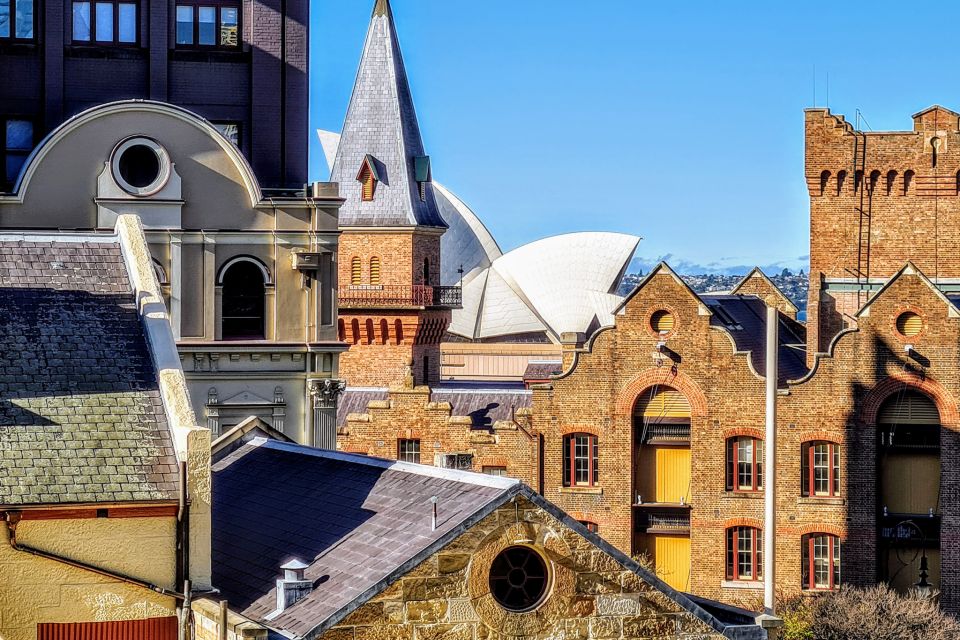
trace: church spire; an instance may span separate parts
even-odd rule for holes
[[[445,228],[434,197],[429,160],[425,153],[389,0],[376,0],[354,88],[330,179],[340,183],[341,194],[346,200],[340,211],[340,226],[416,226]]]

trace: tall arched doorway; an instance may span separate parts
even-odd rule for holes
[[[264,269],[257,263],[246,259],[236,261],[229,265],[222,275],[222,315],[221,319],[222,339],[227,340],[262,340],[265,336],[265,284]]]
[[[940,532],[941,420],[937,407],[929,397],[917,391],[907,390],[895,394],[886,400],[877,414],[878,448],[877,475],[878,493],[879,577],[900,591],[907,591],[919,583],[922,560],[926,558],[928,581],[936,590],[940,584]]]
[[[690,588],[690,487],[691,465],[690,442],[690,405],[684,395],[672,387],[658,386],[647,390],[638,398],[633,411],[633,449],[634,553],[647,555],[659,577],[676,589],[688,592]]]

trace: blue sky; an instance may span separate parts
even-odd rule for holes
[[[911,129],[910,115],[935,102],[960,110],[960,86],[953,77],[958,58],[953,31],[960,18],[960,3],[925,4],[925,21],[905,3],[873,2],[868,8],[827,4],[698,0],[683,3],[553,0],[393,0],[393,7],[427,150],[433,158],[434,177],[458,194],[479,214],[505,251],[544,236],[579,230],[623,231],[645,237],[638,254],[647,263],[663,257],[682,270],[740,271],[747,265],[801,267],[808,252],[808,206],[803,174],[803,109],[814,104],[814,65],[817,106],[826,106],[828,72],[830,108],[853,120],[859,107],[872,130]],[[311,122],[313,127],[340,130],[374,0],[313,0],[311,24]],[[311,147],[311,178],[324,179],[327,172],[315,137]]]

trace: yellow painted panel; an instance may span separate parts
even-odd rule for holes
[[[688,503],[690,499],[691,454],[689,448],[661,447],[656,449],[656,463],[657,467],[656,480],[656,501],[668,503]]]
[[[690,418],[690,408],[687,399],[677,390],[666,387],[658,387],[649,389],[638,401],[635,410],[635,415],[641,415],[645,418]]]
[[[657,448],[649,446],[643,446],[636,457],[635,480],[636,492],[644,502],[654,502],[658,500],[657,481]],[[635,501],[638,496],[634,496]]]
[[[881,505],[886,507],[891,513],[920,514],[927,514],[931,508],[939,512],[938,500],[940,484],[940,461],[939,456],[926,453],[890,453],[881,461]]]
[[[682,591],[689,591],[689,583],[691,560],[690,541],[689,537],[659,535],[654,537],[654,567],[658,576],[673,588]]]

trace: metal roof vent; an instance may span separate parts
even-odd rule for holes
[[[280,567],[284,572],[284,578],[277,581],[277,610],[267,618],[274,617],[307,596],[313,590],[313,581],[305,578],[305,569],[310,566],[297,559],[293,559]]]

